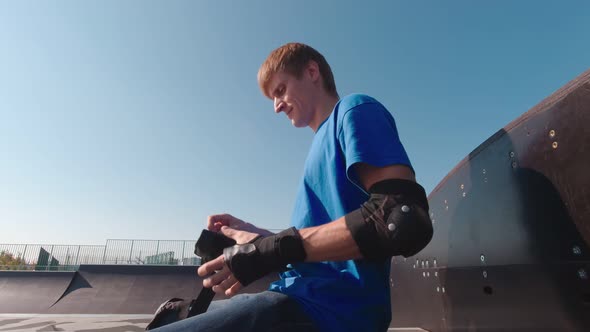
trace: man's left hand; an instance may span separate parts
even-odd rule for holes
[[[230,297],[236,295],[243,287],[241,283],[236,279],[228,267],[225,263],[224,255],[222,254],[221,256],[204,264],[198,268],[198,275],[204,277],[213,273],[211,276],[203,280],[203,287],[211,288],[216,293],[224,293],[225,295]],[[259,236],[259,234],[233,229],[224,225],[220,230],[222,234],[235,240],[237,244],[244,244],[249,242]]]

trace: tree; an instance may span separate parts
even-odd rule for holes
[[[15,270],[19,269],[20,266],[25,266],[26,264],[24,260],[20,255],[16,257],[11,253],[9,252],[4,251],[0,251],[0,270]]]

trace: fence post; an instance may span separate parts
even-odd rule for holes
[[[186,241],[183,241],[183,247],[181,259],[181,263],[183,263],[180,265],[184,265],[184,253],[185,249]]]
[[[53,257],[52,253],[53,254],[54,245],[52,245],[48,260],[46,270],[49,271],[49,268]]]
[[[26,265],[25,256],[27,248],[27,244],[25,244],[25,245],[21,261],[21,265],[19,265],[19,269],[22,269],[22,266],[21,268],[23,261]]]
[[[157,243],[156,258],[159,252],[159,244],[160,240],[158,240]]]
[[[76,259],[76,261],[74,265],[77,266],[78,264],[79,254],[81,245],[79,245],[78,248]]]
[[[134,243],[134,240],[131,240],[131,248],[129,257],[128,264],[131,264],[131,260]]]
[[[103,255],[103,266],[105,263],[106,255],[106,251],[108,246],[109,240],[107,240],[104,250]]]

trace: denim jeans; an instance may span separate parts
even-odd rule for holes
[[[267,291],[255,294],[239,294],[229,299],[213,301],[205,313],[170,324],[154,330],[159,332],[182,331],[233,332],[248,332],[252,331],[261,332],[279,331],[284,332],[296,332],[300,331],[313,332],[319,332],[313,322],[303,311],[298,303],[282,293]]]

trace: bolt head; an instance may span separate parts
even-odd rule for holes
[[[394,223],[390,223],[389,225],[388,223],[388,230],[393,232],[396,228],[396,225]]]
[[[401,208],[402,212],[407,213],[411,210],[410,209],[407,205],[403,205]]]
[[[575,255],[579,255],[581,254],[581,250],[579,246],[575,246],[574,248],[573,246],[573,252]]]

